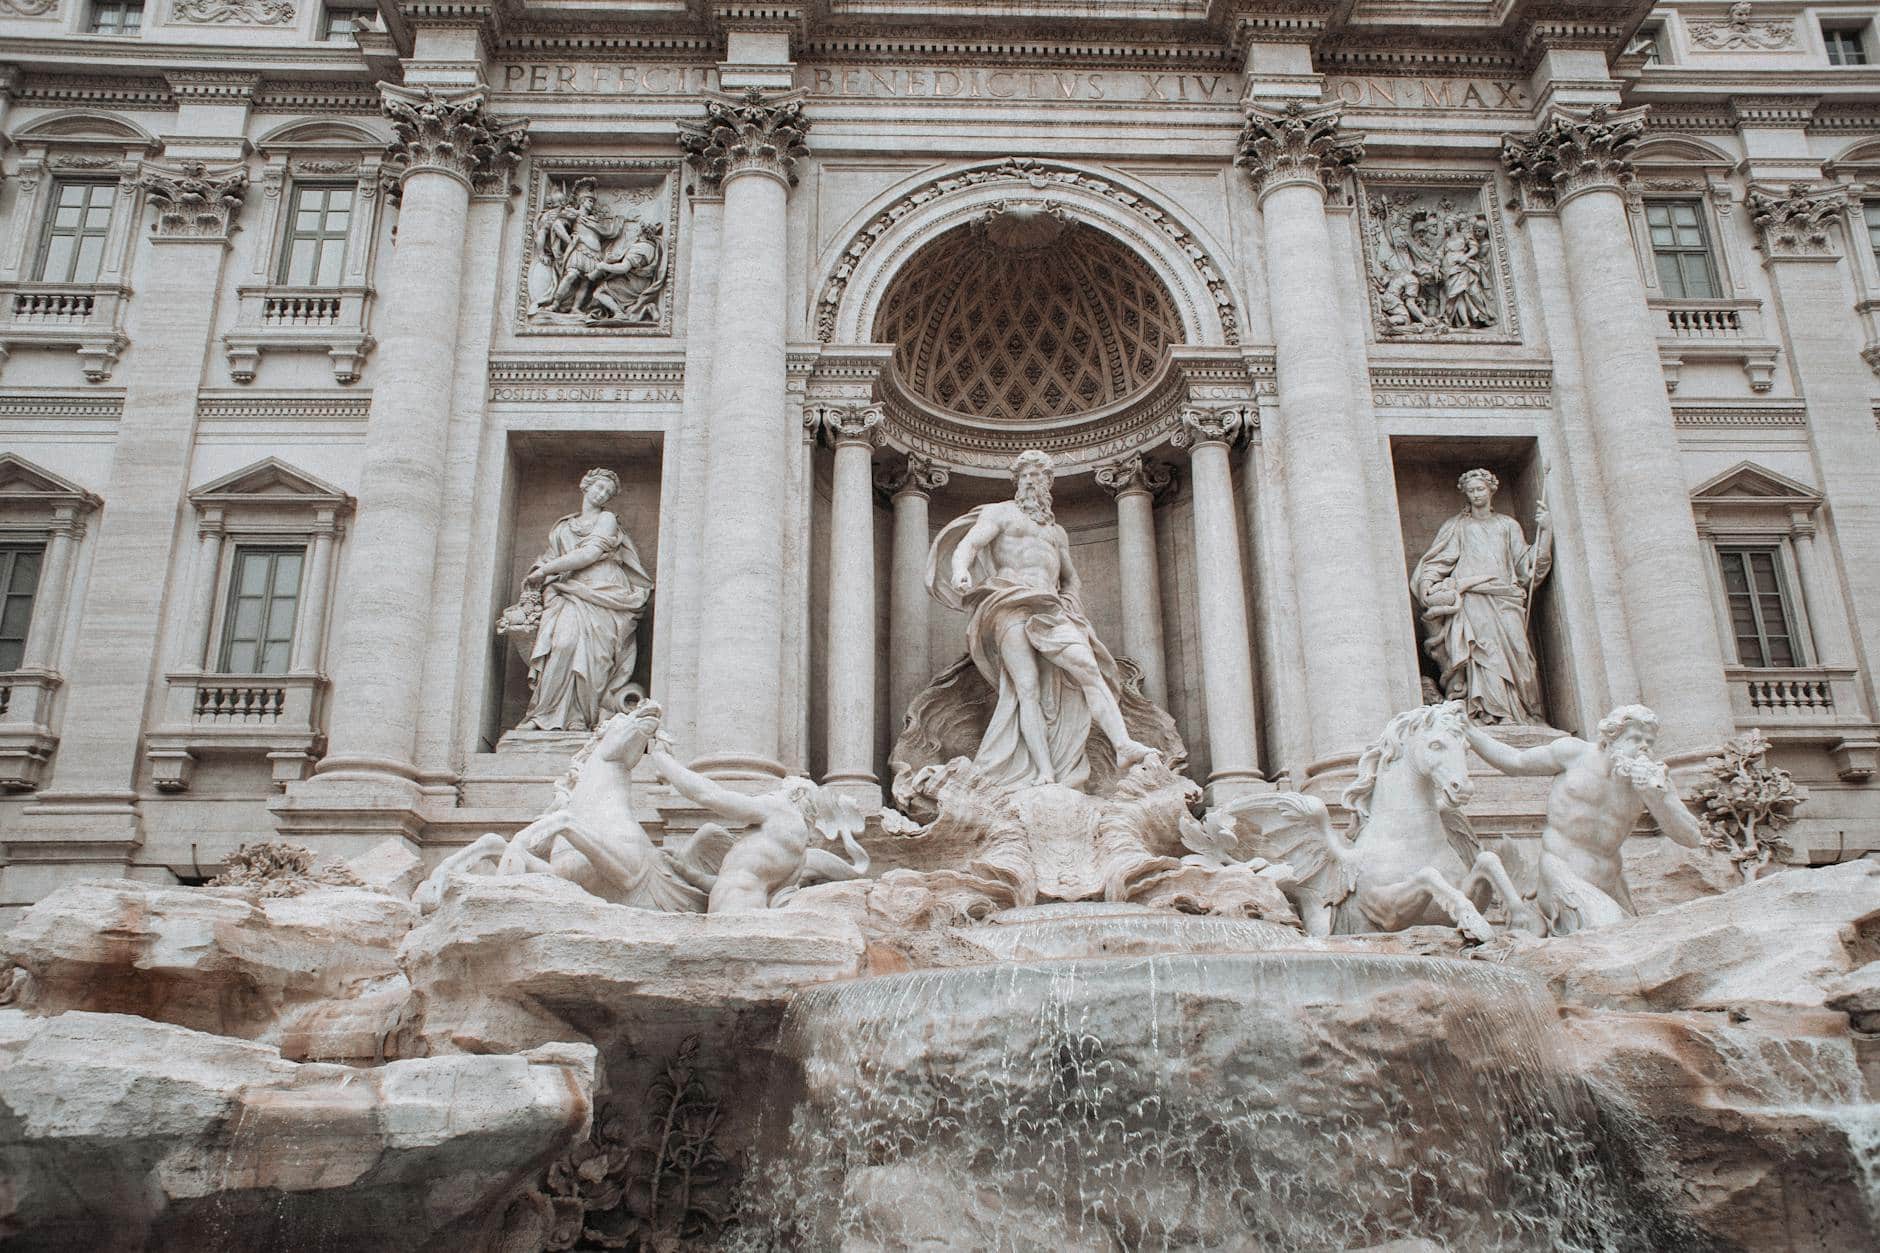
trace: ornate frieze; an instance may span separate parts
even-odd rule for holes
[[[1385,172],[1360,177],[1360,215],[1375,334],[1385,339],[1518,340],[1511,266],[1495,209],[1491,180],[1488,176]]]
[[[1232,447],[1248,437],[1259,425],[1257,407],[1249,403],[1201,407],[1187,407],[1181,410],[1179,422],[1171,436],[1171,442],[1178,448],[1192,449],[1208,443],[1222,443]]]
[[[1144,492],[1157,499],[1167,494],[1174,484],[1174,468],[1163,463],[1148,460],[1139,451],[1119,461],[1096,468],[1094,477],[1100,486],[1116,497],[1129,492]]]
[[[1248,171],[1260,198],[1285,185],[1308,185],[1322,189],[1330,188],[1337,175],[1363,158],[1363,139],[1341,133],[1342,103],[1309,107],[1296,100],[1277,110],[1249,104],[1237,149],[1236,164]]]
[[[715,187],[734,174],[747,171],[764,171],[796,185],[798,161],[810,154],[805,141],[811,123],[804,113],[802,93],[770,95],[754,88],[735,96],[707,92],[704,121],[678,120],[679,144],[686,151],[687,161],[708,187]]]
[[[517,322],[523,333],[669,335],[672,326],[671,259],[677,224],[677,162],[639,159],[550,159],[533,161],[529,203],[529,230],[523,250],[523,275],[518,291]]]
[[[498,119],[486,111],[482,91],[441,92],[429,87],[414,89],[383,86],[383,108],[398,136],[386,150],[390,177],[400,181],[420,169],[447,173],[470,184],[483,175],[506,173],[527,146],[527,119]]]
[[[1016,191],[1044,192],[1054,188],[1075,188],[1101,196],[1153,225],[1187,257],[1208,289],[1222,323],[1223,339],[1232,346],[1241,343],[1236,302],[1228,283],[1190,233],[1161,209],[1111,182],[1074,170],[1027,158],[1009,157],[988,165],[945,174],[914,188],[869,221],[851,240],[840,263],[828,278],[818,299],[817,338],[825,344],[833,339],[840,306],[849,283],[863,258],[894,225],[909,214],[946,195],[995,184],[1011,183]]]
[[[1634,177],[1631,155],[1644,133],[1645,108],[1615,110],[1601,104],[1584,113],[1557,108],[1545,123],[1531,136],[1505,136],[1501,157],[1508,174],[1527,191],[1542,200],[1559,204],[1579,192],[1599,188],[1621,189]]]
[[[1767,257],[1772,260],[1837,256],[1830,225],[1846,210],[1848,199],[1845,187],[1812,187],[1797,181],[1784,193],[1774,193],[1752,186],[1746,200],[1752,224],[1757,228],[1759,243]]]
[[[59,0],[0,0],[0,12],[10,13],[19,16],[31,17],[44,16],[56,14],[59,8]]]
[[[677,405],[683,397],[684,364],[682,359],[620,357],[610,360],[559,360],[532,358],[492,361],[489,371],[489,398],[492,403],[652,404]]]
[[[175,0],[172,6],[172,20],[186,23],[207,24],[283,25],[291,22],[296,14],[292,0]]]
[[[905,492],[917,492],[925,496],[946,485],[950,478],[950,471],[943,465],[917,454],[909,454],[897,463],[882,466],[876,471],[875,484],[882,496],[888,500]]]
[[[1692,21],[1688,25],[1691,42],[1695,48],[1708,51],[1770,51],[1798,49],[1794,20],[1752,21],[1753,7],[1749,0],[1739,0],[1728,10],[1728,15],[1723,21]]]
[[[153,227],[155,238],[225,240],[233,229],[249,183],[247,170],[237,167],[211,174],[204,162],[188,162],[176,169],[149,166],[141,183],[160,213]]]
[[[1547,369],[1521,368],[1489,368],[1438,370],[1421,367],[1374,367],[1370,372],[1373,406],[1378,409],[1437,411],[1513,410],[1544,410],[1552,405],[1551,374]]]
[[[860,443],[871,447],[878,446],[882,439],[881,427],[885,419],[885,412],[882,406],[875,404],[828,402],[812,402],[805,407],[803,418],[805,430],[831,447],[852,443]]]

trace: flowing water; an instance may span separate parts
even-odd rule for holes
[[[910,973],[810,989],[794,998],[779,1043],[779,1089],[746,1183],[745,1247],[810,1250],[1356,1250],[1379,1246],[1542,1251],[1626,1248],[1625,1222],[1605,1185],[1587,1092],[1568,1077],[1555,1052],[1556,1011],[1544,987],[1521,974],[1476,963],[1409,957],[1296,952],[1182,955],[1037,962]]]

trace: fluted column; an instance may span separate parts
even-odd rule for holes
[[[1570,294],[1606,507],[1621,553],[1619,580],[1641,699],[1657,711],[1664,725],[1662,746],[1675,752],[1717,743],[1733,726],[1716,626],[1687,490],[1678,471],[1680,452],[1657,348],[1656,333],[1629,233],[1622,190],[1632,177],[1629,155],[1644,131],[1644,110],[1611,111],[1598,106],[1584,114],[1556,108],[1535,135],[1504,140],[1503,160],[1509,174],[1558,210]]]
[[[880,795],[874,768],[875,729],[876,615],[872,454],[878,443],[883,411],[875,405],[832,404],[811,406],[804,423],[834,450],[834,464],[829,545],[829,587],[825,657],[827,669],[827,743],[825,783]]]
[[[1190,451],[1193,492],[1193,522],[1201,656],[1211,764],[1208,779],[1209,799],[1217,804],[1260,786],[1250,631],[1229,450],[1248,435],[1249,415],[1235,408],[1185,410],[1174,441]]]
[[[893,525],[889,620],[889,718],[892,731],[897,735],[913,700],[933,678],[928,611],[930,595],[924,582],[930,535],[929,500],[931,492],[948,483],[949,470],[911,453],[902,465],[885,469],[877,478],[877,486],[889,499],[893,513]]]
[[[382,788],[415,803],[413,754],[429,624],[429,603],[441,517],[467,216],[474,178],[507,171],[526,143],[526,122],[499,120],[485,112],[482,89],[454,92],[383,87],[384,107],[398,136],[387,153],[402,193],[395,249],[382,286],[377,363],[348,578],[332,655],[333,699],[328,751],[309,786],[314,793],[341,781]]]
[[[713,329],[717,354],[707,401],[710,418],[698,673],[696,768],[723,777],[774,777],[781,774],[784,519],[788,428],[785,416],[787,293],[787,202],[808,127],[799,95],[769,96],[752,89],[738,97],[710,95],[704,121],[678,124],[689,163],[702,179],[723,189],[719,290]]]
[[[1352,403],[1338,294],[1347,279],[1334,271],[1325,209],[1326,181],[1362,157],[1362,143],[1339,133],[1340,106],[1307,107],[1295,102],[1279,110],[1250,105],[1236,162],[1249,172],[1261,211],[1269,303],[1275,340],[1279,425],[1271,440],[1286,474],[1289,532],[1313,542],[1294,567],[1300,634],[1305,643],[1305,684],[1313,761],[1306,764],[1308,774],[1353,767],[1357,755],[1388,719],[1390,662],[1381,604],[1385,584],[1374,560],[1371,532],[1375,517],[1366,486],[1363,459],[1377,455],[1376,435]]]
[[[1139,452],[1119,462],[1096,469],[1096,482],[1114,495],[1117,509],[1119,572],[1123,613],[1123,651],[1140,669],[1144,694],[1159,707],[1168,707],[1162,620],[1162,600],[1153,511],[1156,498],[1170,487],[1173,475],[1168,467],[1145,459]]]

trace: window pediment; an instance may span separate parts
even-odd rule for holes
[[[1811,512],[1822,503],[1823,497],[1813,488],[1749,461],[1744,461],[1706,481],[1691,492],[1692,503],[1707,505],[1761,506],[1786,510],[1798,507]]]
[[[350,507],[352,499],[347,493],[275,457],[269,457],[189,491],[189,500],[200,508],[212,505],[225,507],[243,505],[270,507],[291,506],[312,510],[323,507],[341,511]]]
[[[65,478],[12,453],[0,454],[0,506],[36,506],[50,510],[61,506],[87,513],[99,507],[101,500],[97,495]]]

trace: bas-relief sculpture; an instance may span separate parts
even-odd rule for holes
[[[661,222],[645,220],[640,210],[659,201],[656,190],[639,195],[627,188],[609,188],[615,203],[603,204],[599,179],[582,176],[571,185],[553,183],[532,228],[534,252],[528,274],[528,318],[533,322],[631,326],[660,323],[668,276],[668,248]]]
[[[643,694],[633,679],[638,660],[637,628],[653,591],[653,582],[616,515],[604,507],[620,490],[618,475],[597,467],[581,479],[582,509],[557,520],[546,549],[523,578],[521,599],[498,618],[497,633],[510,637],[528,662],[531,699],[519,730],[586,731],[595,728]]]
[[[1534,542],[1528,544],[1517,521],[1493,510],[1492,501],[1500,480],[1484,468],[1463,473],[1457,485],[1467,501],[1463,510],[1445,523],[1413,571],[1411,583],[1425,626],[1424,646],[1439,669],[1442,695],[1462,702],[1472,722],[1536,725],[1543,723],[1540,681],[1529,632],[1533,595],[1551,567],[1552,533],[1545,502],[1536,506]]]
[[[1739,0],[1730,6],[1726,21],[1691,21],[1688,27],[1692,44],[1698,48],[1709,51],[1770,51],[1797,48],[1794,20],[1752,21],[1753,7],[1749,0]]]
[[[1490,218],[1479,206],[1481,191],[1457,189],[1453,191],[1411,190],[1367,194],[1366,242],[1379,334],[1391,337],[1439,336],[1498,329],[1503,319],[1496,277],[1498,261]],[[1458,205],[1457,195],[1473,196],[1477,205]]]

